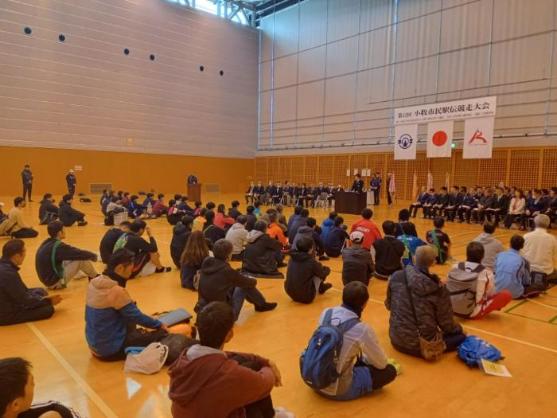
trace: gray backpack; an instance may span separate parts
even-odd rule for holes
[[[465,269],[465,263],[461,262],[458,266],[449,272],[446,287],[450,294],[453,311],[456,315],[467,317],[472,313],[476,305],[476,292],[478,276],[485,268],[482,264],[478,265],[474,270],[470,271]]]

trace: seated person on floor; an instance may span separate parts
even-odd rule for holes
[[[525,239],[519,235],[514,235],[510,241],[510,249],[498,254],[495,261],[495,287],[497,292],[506,289],[510,291],[513,299],[525,298],[538,296],[546,288],[541,284],[533,284],[530,269],[530,264],[520,253],[524,246]]]
[[[157,199],[154,204],[152,208],[152,215],[155,217],[160,217],[166,214],[168,210],[168,208],[165,204],[164,198],[164,194],[160,193],[159,195],[158,193]]]
[[[59,207],[59,219],[65,227],[73,226],[76,221],[78,226],[84,226],[88,224],[85,220],[85,214],[75,209],[71,206],[73,201],[73,195],[68,194],[64,195]]]
[[[186,246],[181,256],[181,287],[196,291],[198,285],[195,281],[196,277],[199,278],[199,271],[205,258],[209,257],[210,253],[206,238],[203,235],[202,231],[193,231],[190,236],[186,244]]]
[[[110,226],[114,225],[115,221],[115,215],[120,214],[124,214],[123,219],[128,219],[127,209],[121,204],[121,200],[116,196],[112,196],[106,208],[105,220],[104,223],[106,226]]]
[[[217,240],[224,239],[226,235],[226,231],[222,228],[219,227],[214,224],[216,214],[212,210],[208,210],[205,215],[206,222],[205,223],[203,229],[204,236],[208,239],[212,246]]]
[[[0,235],[5,235],[10,236],[13,238],[34,238],[38,236],[38,232],[26,224],[23,218],[23,209],[26,205],[25,199],[21,197],[16,197],[14,200],[14,207],[9,211],[5,220],[0,223]]]
[[[134,254],[126,249],[119,249],[114,253],[109,261],[106,272],[90,281],[87,290],[86,298],[85,319],[86,326],[85,331],[87,343],[93,355],[97,358],[108,361],[122,360],[126,358],[125,349],[129,347],[145,347],[151,343],[162,341],[168,334],[168,328],[158,320],[142,313],[125,289],[117,283],[130,279],[134,268]]]
[[[452,307],[454,313],[459,316],[472,319],[481,319],[491,312],[496,310],[500,310],[508,304],[512,299],[512,295],[509,290],[503,289],[498,292],[496,292],[493,271],[485,267],[482,263],[484,256],[484,248],[482,244],[478,242],[472,241],[467,245],[466,252],[466,262],[457,263],[448,274],[448,280],[446,286],[450,294]]]
[[[217,208],[217,212],[216,212],[214,221],[214,225],[226,231],[235,221],[232,217],[226,215],[225,212],[225,205],[223,204],[219,204]]]
[[[164,267],[161,263],[157,243],[151,232],[150,227],[142,220],[136,220],[130,226],[130,232],[122,235],[118,240],[114,247],[114,251],[124,248],[130,251],[135,255],[134,266],[132,271],[131,278],[148,276],[154,273],[162,273],[171,271],[171,267]],[[145,232],[150,240],[146,241],[142,236]]]
[[[58,216],[59,208],[55,205],[55,201],[51,193],[46,193],[40,203],[39,212],[39,220],[41,225],[45,225],[52,221],[57,220]]]
[[[55,401],[33,404],[35,382],[34,377],[31,371],[32,365],[23,358],[16,357],[0,359],[0,417],[5,418],[80,418],[74,411]]]
[[[338,215],[336,212],[332,211],[333,212],[330,212],[327,218],[322,222],[321,227],[321,238],[325,243],[327,240],[327,236],[328,238],[329,233],[334,226],[334,222]]]
[[[208,304],[216,301],[229,303],[233,310],[235,319],[238,318],[245,300],[254,305],[257,312],[269,311],[274,309],[278,304],[267,302],[261,292],[256,288],[257,284],[257,279],[246,276],[231,267],[229,263],[232,252],[232,245],[228,240],[221,239],[214,244],[213,251],[213,257],[208,257],[203,261],[200,274],[198,293],[199,297],[195,308],[195,312],[199,312]]]
[[[121,223],[118,227],[115,227],[108,229],[101,240],[99,250],[102,262],[105,264],[107,264],[114,251],[115,244],[121,236],[130,232],[130,228],[131,224],[129,221],[126,221]]]
[[[326,309],[322,312],[319,322],[320,327],[336,326],[343,335],[342,346],[335,370],[340,371],[340,376],[324,388],[316,391],[329,399],[345,401],[362,397],[380,389],[395,380],[397,373],[396,368],[390,364],[388,359],[380,345],[377,335],[371,327],[361,320],[361,316],[368,304],[369,294],[367,286],[357,280],[349,283],[344,287],[341,306]]]
[[[323,294],[333,286],[329,283],[325,283],[326,278],[331,272],[330,268],[321,264],[315,257],[314,242],[312,238],[304,236],[297,240],[296,248],[291,251],[287,271],[284,287],[286,292],[295,302],[304,303],[311,303],[315,298],[317,293]]]
[[[418,236],[415,225],[410,220],[410,212],[406,209],[401,209],[398,216],[399,221],[396,225],[396,232],[395,236],[398,237],[404,234],[403,230],[403,226],[407,225],[406,226],[407,235]]]
[[[402,263],[403,267],[410,265],[414,265],[415,256],[417,248],[424,245],[427,245],[423,240],[418,237],[410,234],[414,232],[410,225],[406,223],[402,225],[403,234],[397,237],[404,245],[405,249],[404,253],[402,257]]]
[[[329,232],[327,238],[324,242],[325,252],[328,257],[339,257],[343,248],[344,248],[346,244],[346,240],[350,237],[346,231],[347,227],[344,223],[344,219],[340,216],[337,216],[334,221],[334,225]]]
[[[250,205],[246,209],[246,218],[247,220],[245,225],[245,229],[249,232],[252,230],[254,226],[257,221],[257,218],[254,213],[255,209],[255,207]]]
[[[279,224],[278,219],[279,213],[275,210],[270,210],[267,215],[269,222],[268,226],[267,233],[271,238],[278,240],[281,244],[283,248],[288,248],[288,240],[281,225]]]
[[[127,206],[128,212],[129,217],[133,219],[144,217],[145,214],[146,216],[146,208],[139,203],[138,201],[139,197],[136,195],[132,195],[129,202]]]
[[[450,295],[438,276],[428,271],[435,264],[435,252],[431,246],[420,246],[416,252],[416,264],[394,273],[389,280],[385,305],[390,312],[389,333],[392,346],[397,350],[403,353],[418,357],[422,357],[428,353],[421,353],[420,337],[430,342],[438,338],[442,338],[444,342],[445,352],[456,350],[466,337],[460,325],[454,320]]]
[[[291,245],[294,241],[299,228],[307,225],[307,221],[309,216],[309,212],[308,209],[302,208],[296,208],[294,213],[289,220],[288,231],[288,239]]]
[[[375,223],[372,219],[373,215],[373,211],[369,208],[365,208],[362,212],[362,218],[358,221],[353,224],[350,232],[359,231],[364,234],[364,239],[362,245],[366,250],[371,250],[372,247],[375,240],[382,238],[379,229]]]
[[[197,216],[195,216],[193,223],[193,231],[203,231],[205,224],[207,220],[206,217],[208,210],[205,208],[201,208]]]
[[[278,271],[278,267],[283,265],[282,244],[278,241],[272,238],[266,233],[267,229],[267,224],[263,221],[257,221],[253,230],[248,233],[248,243],[245,250],[242,266],[243,270],[249,273],[260,276],[282,277],[283,275]]]
[[[170,378],[169,397],[172,403],[171,409],[173,418],[198,418],[202,417],[227,418],[243,417],[250,418],[281,418],[274,409],[271,397],[272,386],[282,386],[281,377],[276,365],[270,360],[251,354],[227,352],[223,351],[224,345],[233,339],[234,313],[228,304],[221,302],[211,302],[198,313],[196,324],[199,335],[199,343],[185,350],[171,367],[169,371]]]
[[[361,282],[367,286],[373,274],[375,269],[372,257],[370,251],[366,250],[362,247],[364,236],[362,232],[358,231],[355,231],[350,234],[350,246],[342,249],[342,258],[343,262],[342,273],[342,279],[344,286],[350,282],[355,281]]]
[[[181,268],[181,264],[180,260],[183,252],[186,246],[188,240],[192,232],[193,226],[193,219],[190,215],[185,215],[180,222],[177,223],[173,228],[173,232],[172,239],[170,245],[170,249],[171,257],[176,267],[179,269]]]
[[[238,216],[242,215],[238,208],[240,206],[240,202],[236,200],[235,200],[231,202],[231,208],[228,209],[228,216],[233,219],[236,220]]]
[[[66,288],[69,282],[73,279],[84,277],[91,279],[98,275],[93,263],[97,261],[97,254],[86,250],[82,250],[64,243],[65,235],[64,225],[59,221],[52,221],[47,227],[49,238],[44,241],[37,250],[35,262],[37,274],[41,282],[50,289],[61,289]]]
[[[395,237],[396,229],[396,224],[391,221],[384,221],[382,227],[384,234],[384,238],[376,240],[373,245],[373,251],[375,254],[375,277],[386,281],[394,272],[402,269],[402,264],[401,260],[405,251],[405,247],[403,243]]]
[[[493,236],[496,229],[496,224],[489,222],[485,222],[483,225],[483,230],[484,232],[477,236],[473,241],[481,243],[483,245],[485,254],[481,264],[493,271],[494,271],[495,260],[497,255],[505,250],[503,244]]]
[[[319,257],[320,260],[326,260],[330,259],[325,255],[325,247],[323,242],[320,236],[315,218],[309,217],[307,220],[306,225],[301,226],[298,230],[294,239],[292,243],[292,249],[296,250],[297,243],[302,237],[306,237],[312,239],[314,243],[315,254]]]
[[[23,241],[19,239],[14,239],[5,243],[2,250],[2,257],[0,260],[0,325],[11,325],[31,321],[41,320],[50,318],[54,313],[54,306],[58,304],[63,299],[58,295],[49,296],[47,291],[42,288],[27,288],[19,273],[20,266],[22,265],[26,255],[26,249]]]
[[[430,245],[436,249],[436,262],[439,264],[444,264],[450,257],[450,250],[451,242],[449,237],[446,233],[442,231],[445,223],[444,219],[440,217],[436,217],[433,222],[434,226],[433,230],[427,232],[426,236],[426,240]]]
[[[534,220],[535,230],[524,235],[524,248],[522,253],[525,259],[529,262],[533,280],[537,282],[537,276],[541,277],[543,283],[548,284],[557,284],[557,270],[555,267],[557,264],[557,238],[546,230],[550,227],[550,218],[544,214],[535,216]]]
[[[245,215],[240,215],[236,218],[236,222],[230,227],[226,233],[225,239],[231,242],[233,246],[232,260],[236,261],[240,261],[243,259],[244,251],[246,244],[247,244],[248,232],[245,228],[245,226],[247,219]]]

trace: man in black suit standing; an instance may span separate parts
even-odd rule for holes
[[[363,192],[364,185],[364,181],[361,179],[361,175],[360,174],[356,174],[351,190],[351,191],[360,193]]]
[[[197,184],[198,182],[198,181],[197,177],[193,174],[192,174],[188,176],[187,181],[188,184]]]
[[[28,201],[32,202],[31,198],[32,188],[33,179],[33,175],[28,164],[26,164],[21,174],[23,186],[23,198],[26,199],[26,195],[27,195]]]

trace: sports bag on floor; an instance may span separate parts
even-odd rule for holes
[[[323,389],[335,382],[339,377],[337,367],[343,343],[344,334],[359,322],[359,318],[354,318],[344,322],[337,326],[331,324],[333,310],[329,309],[326,313],[322,324],[314,333],[311,338],[306,349],[302,353],[300,359],[300,368],[302,378],[307,385],[316,390]]]
[[[485,341],[475,336],[468,336],[458,348],[458,357],[470,367],[479,367],[481,360],[484,359],[493,362],[495,362],[503,358],[501,352],[497,348]]]

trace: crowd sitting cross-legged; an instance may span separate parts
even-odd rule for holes
[[[0,234],[7,236],[0,261],[0,326],[52,318],[64,292],[71,294],[80,284],[73,279],[88,278],[85,305],[85,340],[95,362],[124,360],[130,347],[141,350],[152,343],[179,345],[169,372],[173,418],[294,417],[289,411],[274,407],[271,390],[283,382],[275,362],[258,355],[223,351],[225,344],[231,341],[245,301],[270,318],[284,306],[267,300],[268,290],[259,279],[283,279],[280,289],[301,309],[308,309],[302,304],[327,304],[317,322],[317,327],[300,359],[302,379],[318,394],[328,399],[346,401],[369,395],[395,381],[401,367],[382,348],[385,344],[362,318],[370,299],[370,285],[386,288],[385,306],[389,317],[389,341],[395,353],[433,360],[443,352],[455,351],[466,338],[461,321],[482,319],[507,306],[513,299],[538,297],[557,281],[557,238],[549,231],[557,216],[557,189],[526,191],[504,187],[460,187],[422,188],[409,208],[402,208],[395,219],[375,220],[373,210],[365,207],[359,219],[348,225],[338,213],[323,211],[334,203],[335,187],[273,181],[266,187],[254,181],[245,193],[246,208],[237,199],[228,204],[195,202],[195,209],[187,205],[187,197],[177,194],[166,204],[163,193],[137,194],[105,191],[100,201],[102,216],[122,212],[123,218],[113,217],[99,245],[100,258],[105,267],[97,272],[97,254],[68,244],[66,229],[77,223],[86,230],[85,214],[72,207],[73,193],[64,196],[58,209],[51,193],[46,193],[39,207],[39,220],[48,236],[34,253],[37,277],[46,288],[29,288],[20,269],[27,255],[25,238],[35,238],[39,233],[24,222],[25,200],[17,197],[7,217],[0,210]],[[175,285],[198,293],[194,307],[197,335],[176,334],[157,317],[145,314],[125,286],[129,280],[173,270],[165,265],[149,222],[164,226],[172,237],[167,249],[181,279]],[[71,417],[74,412],[56,403],[47,407],[31,406],[32,397],[30,365],[22,358],[0,360],[0,417]],[[478,223],[478,235],[466,245],[466,257],[456,261],[452,241],[444,227],[453,222]],[[331,365],[315,359],[315,337],[332,331],[340,336],[340,351]],[[332,367],[336,372],[320,384],[308,376],[318,367]],[[420,210],[430,226],[421,236],[412,220]],[[502,243],[497,237],[498,229],[515,227],[521,231]],[[436,274],[436,265],[452,264],[447,274]],[[289,220],[283,213],[284,207],[293,205]],[[333,272],[342,274],[336,282]]]

